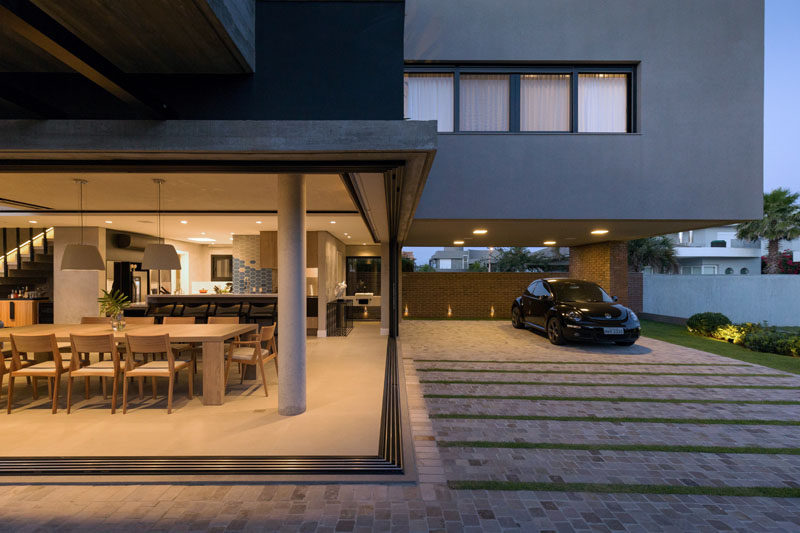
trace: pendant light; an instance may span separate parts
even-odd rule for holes
[[[180,260],[176,250],[172,245],[164,243],[161,234],[161,186],[166,180],[157,178],[152,181],[157,184],[158,190],[157,221],[158,243],[147,245],[144,250],[144,254],[141,268],[145,270],[181,270]]]
[[[69,244],[65,247],[61,265],[61,271],[105,271],[105,263],[97,247],[89,244],[84,244],[83,200],[83,187],[87,182],[87,180],[81,179],[74,179],[75,183],[79,185],[80,203],[80,221],[81,235],[80,244]]]

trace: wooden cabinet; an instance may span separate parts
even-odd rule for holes
[[[278,244],[277,231],[264,231],[260,233],[260,264],[261,268],[277,269]],[[307,257],[306,266],[310,268],[317,268],[319,263],[318,258],[318,232],[313,231],[306,234],[306,249]]]
[[[38,313],[39,301],[33,300],[13,299],[15,300],[0,300],[0,320],[4,323],[5,327],[17,327],[38,324],[39,320]]]

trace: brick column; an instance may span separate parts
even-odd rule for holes
[[[569,271],[570,277],[592,281],[603,287],[610,295],[618,297],[620,303],[628,305],[628,281],[627,242],[621,241],[608,241],[600,243],[580,246],[570,247],[570,260]]]

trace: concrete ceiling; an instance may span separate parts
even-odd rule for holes
[[[728,224],[736,221],[720,220],[538,220],[534,219],[520,220],[476,220],[414,219],[405,246],[453,246],[454,240],[463,240],[465,247],[513,246],[542,247],[545,241],[555,241],[557,246],[575,246],[612,240],[630,240],[650,236]],[[608,233],[601,235],[594,235],[590,232],[597,229],[606,229]],[[487,229],[486,235],[473,235],[474,229]]]

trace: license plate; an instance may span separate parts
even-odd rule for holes
[[[607,327],[602,329],[605,335],[623,335],[624,333],[624,329],[620,327]]]

